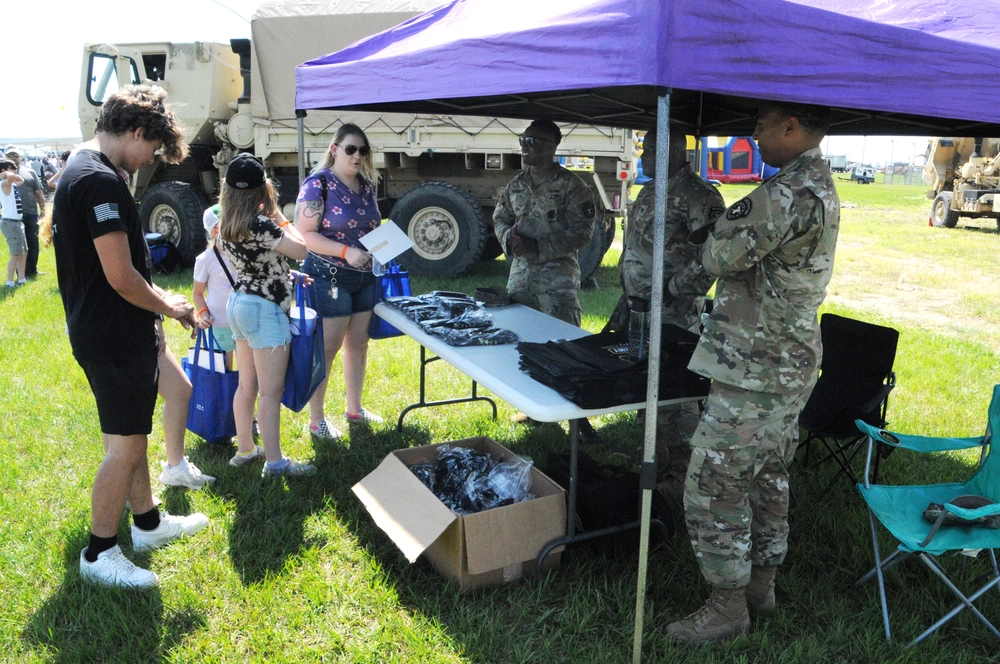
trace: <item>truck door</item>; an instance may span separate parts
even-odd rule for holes
[[[112,94],[122,87],[141,82],[137,62],[139,54],[133,50],[104,44],[90,46],[88,63],[86,93],[88,103],[98,107]]]

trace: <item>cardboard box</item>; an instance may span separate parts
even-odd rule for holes
[[[412,564],[421,554],[444,576],[457,579],[461,592],[488,585],[495,585],[534,575],[537,555],[546,544],[566,534],[566,498],[563,488],[532,465],[530,490],[536,497],[531,500],[470,515],[457,515],[446,506],[408,469],[415,464],[436,461],[437,448],[445,444],[489,453],[494,461],[505,461],[515,454],[486,436],[468,439],[399,450],[388,455],[379,466],[351,489],[365,506],[377,525],[388,535]],[[545,570],[558,566],[561,547],[546,558]]]

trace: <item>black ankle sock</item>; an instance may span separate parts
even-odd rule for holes
[[[86,560],[91,563],[95,562],[99,554],[116,546],[117,544],[117,535],[105,538],[96,536],[91,532],[89,543],[84,555]]]
[[[148,531],[156,529],[160,523],[160,517],[158,509],[155,505],[152,509],[142,514],[133,514],[133,522],[137,528]]]

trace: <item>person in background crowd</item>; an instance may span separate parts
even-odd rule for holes
[[[829,108],[769,101],[759,108],[754,135],[765,163],[781,168],[778,173],[735,204],[713,226],[694,234],[694,241],[705,241],[701,257],[705,272],[718,278],[714,304],[688,369],[714,380],[706,405],[694,437],[684,496],[686,525],[699,566],[712,591],[703,608],[665,628],[667,635],[689,645],[729,640],[749,629],[748,608],[763,616],[775,610],[775,573],[787,553],[789,480],[788,468],[798,444],[798,418],[816,382],[823,353],[817,314],[831,276],[839,227],[839,201],[833,179],[819,147],[829,125]]]
[[[8,245],[9,255],[6,272],[6,286],[10,288],[25,284],[24,274],[27,249],[24,226],[22,219],[22,205],[17,186],[23,183],[23,179],[19,174],[14,162],[4,158],[0,163],[0,221],[0,229]],[[15,283],[15,274],[21,275]]]
[[[381,422],[382,418],[361,406],[369,342],[368,327],[376,301],[376,290],[371,257],[360,243],[360,238],[380,226],[381,218],[376,199],[377,172],[367,138],[360,128],[352,124],[345,124],[339,128],[323,159],[301,185],[296,206],[295,223],[305,239],[310,252],[302,269],[314,279],[318,315],[323,318],[327,376],[338,351],[343,347],[343,361],[346,396],[344,416],[347,422]],[[318,388],[310,401],[310,434],[322,439],[338,438],[343,434],[327,420],[324,412],[328,377]]]
[[[93,483],[91,503],[92,519],[89,543],[80,553],[80,577],[91,583],[128,588],[150,588],[159,584],[156,574],[133,564],[119,549],[117,531],[127,499],[132,513],[132,549],[138,553],[158,548],[203,529],[209,522],[203,513],[179,517],[158,511],[151,493],[147,449],[158,386],[158,346],[157,315],[166,315],[190,327],[194,322],[194,309],[184,296],[167,293],[152,284],[151,261],[133,197],[118,171],[133,173],[159,156],[169,163],[181,163],[187,152],[175,115],[165,102],[166,93],[158,87],[141,85],[124,87],[106,100],[97,121],[95,137],[83,145],[59,181],[54,202],[53,235],[58,280],[72,352],[86,375],[96,400],[105,453]]]
[[[22,279],[33,279],[38,275],[37,264],[39,248],[38,241],[38,217],[46,213],[46,202],[41,182],[34,170],[21,164],[21,154],[19,149],[11,145],[5,149],[6,156],[13,161],[18,169],[18,173],[24,180],[22,184],[17,185],[23,208],[23,219],[27,244],[27,254],[24,272],[19,274]]]
[[[236,345],[239,385],[233,403],[237,431],[238,449],[230,464],[238,467],[266,456],[262,477],[314,475],[316,466],[289,459],[282,454],[280,442],[280,403],[284,387],[291,339],[288,312],[294,297],[286,257],[301,261],[307,254],[306,245],[301,235],[279,211],[273,186],[267,181],[263,164],[253,155],[240,153],[229,163],[220,195],[220,248],[236,270],[236,284],[228,300],[226,312]],[[263,449],[253,442],[252,417],[259,394],[258,420]]]

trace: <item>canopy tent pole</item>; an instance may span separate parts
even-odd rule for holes
[[[297,139],[298,161],[298,180],[300,188],[305,176],[305,162],[304,139],[304,120],[308,111],[296,109],[297,127]]]
[[[647,387],[643,457],[640,474],[641,504],[639,558],[633,652],[633,664],[640,664],[642,655],[642,642],[646,588],[652,493],[656,483],[656,440],[661,350],[664,258],[666,201],[670,142],[670,89],[666,89],[657,98],[657,136],[654,221],[653,257]]]

